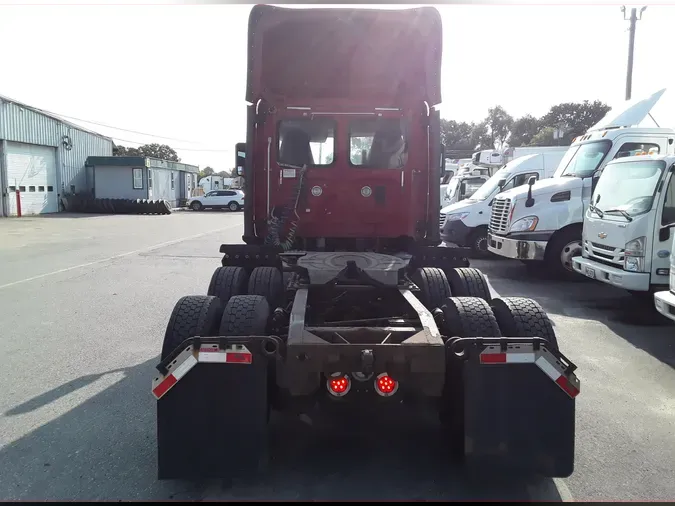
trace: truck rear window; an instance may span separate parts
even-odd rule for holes
[[[408,138],[406,124],[402,119],[367,118],[354,120],[350,124],[350,165],[366,168],[384,168],[401,169],[406,165],[408,154]]]
[[[278,123],[278,135],[277,158],[278,162],[298,166],[327,166],[332,164],[334,160],[336,122],[326,118],[303,119],[283,120]]]

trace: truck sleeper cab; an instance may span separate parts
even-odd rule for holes
[[[488,244],[488,250],[494,254],[527,262],[543,262],[551,274],[567,279],[578,278],[571,259],[582,254],[582,228],[584,216],[601,169],[610,161],[643,152],[662,154],[671,153],[675,131],[667,128],[644,128],[631,126],[641,122],[666,90],[662,90],[644,100],[633,102],[617,112],[610,111],[604,118],[584,135],[574,140],[559,165],[553,178],[497,195],[492,208]]]
[[[582,241],[582,255],[574,257],[572,261],[574,270],[581,275],[637,293],[652,293],[657,289],[667,288],[669,280],[669,262],[671,242],[671,230],[675,225],[675,183],[673,172],[675,156],[632,156],[612,161],[602,169],[590,203],[584,217]]]

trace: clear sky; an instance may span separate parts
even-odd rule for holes
[[[166,143],[176,148],[183,162],[224,170],[234,167],[234,144],[245,140],[246,29],[251,5],[74,5],[54,6],[0,5],[0,94],[55,113],[178,140],[147,136],[81,122],[88,128],[113,137],[120,144],[132,146],[150,142]],[[538,116],[559,102],[600,99],[612,105],[620,104],[624,97],[628,34],[628,24],[617,5],[590,6],[520,5],[438,5],[444,24],[442,117],[475,122],[484,118],[489,107],[499,104],[516,117],[528,113]],[[671,32],[675,16],[675,6],[650,5],[637,25],[633,88],[633,96],[646,95],[664,87],[670,88],[652,113],[661,126],[675,127],[675,68],[671,63]]]

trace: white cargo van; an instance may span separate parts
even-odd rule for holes
[[[582,237],[582,255],[571,258],[574,271],[590,278],[625,289],[635,294],[649,295],[668,286],[672,237],[675,225],[675,156],[656,155],[652,156],[642,154],[615,160],[607,164],[602,170],[592,197],[585,213]]]
[[[465,247],[471,247],[474,253],[478,256],[484,255],[487,251],[487,234],[491,208],[494,199],[500,192],[526,184],[531,177],[538,179],[550,178],[554,173],[564,153],[558,152],[550,152],[543,154],[534,154],[518,158],[508,163],[500,169],[489,179],[469,198],[443,208],[440,215],[441,238],[443,242],[453,243]]]
[[[445,207],[470,197],[491,177],[485,173],[488,169],[474,169],[470,175],[465,174],[453,177],[446,185],[442,185],[441,198],[441,208]]]

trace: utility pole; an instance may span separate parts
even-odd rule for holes
[[[638,16],[637,8],[632,8],[629,19],[626,16],[626,7],[622,5],[621,9],[624,15],[624,20],[630,20],[629,37],[628,60],[626,82],[626,100],[631,100],[633,63],[634,49],[636,22],[642,18],[642,13],[646,10],[646,6],[642,6]]]

